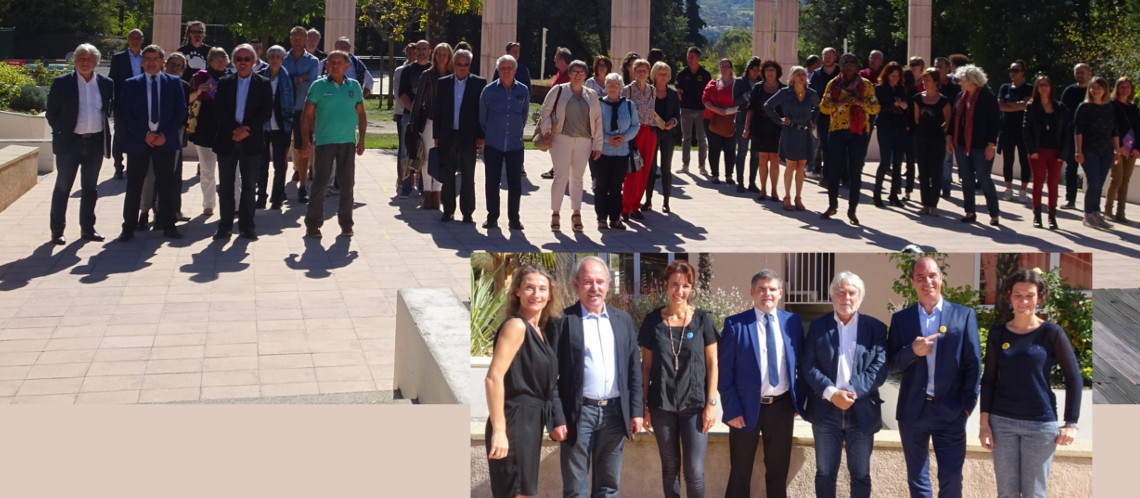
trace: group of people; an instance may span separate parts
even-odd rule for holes
[[[979,444],[992,451],[998,493],[1002,496],[1044,496],[1050,464],[1057,445],[1069,445],[1076,435],[1083,378],[1065,330],[1036,315],[1050,289],[1035,271],[1020,270],[1007,279],[1004,292],[1013,307],[1012,319],[991,328],[983,361],[976,317],[971,308],[946,301],[941,294],[943,274],[934,258],[919,257],[909,271],[918,302],[891,315],[890,326],[858,310],[867,292],[858,274],[839,272],[829,286],[834,309],[805,325],[799,315],[779,308],[783,287],[779,273],[766,269],[753,275],[750,291],[755,307],[726,318],[719,332],[711,313],[693,306],[697,274],[688,262],[675,259],[662,274],[667,304],[648,313],[637,331],[629,314],[606,303],[612,277],[604,260],[590,256],[577,261],[572,287],[580,300],[563,310],[553,276],[541,266],[523,265],[511,276],[503,322],[495,336],[494,353],[485,382],[489,412],[486,433],[492,492],[495,497],[535,496],[544,434],[559,442],[563,497],[618,496],[624,440],[646,429],[653,432],[660,452],[663,495],[680,498],[682,473],[687,497],[704,497],[707,435],[716,422],[718,406],[728,427],[730,468],[726,497],[748,497],[758,442],[763,441],[765,496],[786,496],[795,415],[812,423],[816,465],[816,496],[835,496],[841,452],[845,447],[852,496],[872,497],[870,462],[876,432],[882,427],[880,388],[889,373],[902,374],[896,413],[911,496],[931,496],[929,457],[931,441],[937,461],[939,496],[962,496],[962,470],[966,454],[966,420],[979,407]],[[1065,401],[1059,415],[1049,376],[1057,365],[1065,376]]]
[[[57,172],[50,217],[51,242],[63,246],[67,201],[77,175],[81,178],[80,238],[100,242],[106,238],[94,229],[98,176],[104,158],[114,157],[115,179],[126,179],[122,228],[118,241],[129,242],[137,231],[152,227],[174,240],[182,237],[176,223],[190,220],[182,210],[181,196],[183,189],[182,151],[192,143],[198,156],[198,177],[203,197],[202,215],[210,218],[220,206],[216,240],[232,238],[236,217],[240,237],[256,241],[255,216],[256,209],[282,209],[285,200],[286,160],[292,149],[299,202],[308,204],[305,219],[307,237],[320,238],[326,192],[339,192],[338,220],[342,236],[352,236],[354,156],[363,154],[366,122],[362,100],[370,93],[371,77],[345,37],[336,41],[334,50],[326,54],[317,49],[321,33],[298,26],[289,33],[291,51],[276,44],[264,52],[259,41],[239,44],[231,52],[204,44],[206,24],[196,20],[186,24],[185,45],[173,53],[145,43],[142,31],[134,30],[127,36],[128,48],[112,56],[109,77],[95,72],[102,55],[94,45],[83,43],[74,50],[75,71],[54,78],[49,92],[46,116],[51,129]],[[274,177],[271,185],[268,172],[272,162]]]

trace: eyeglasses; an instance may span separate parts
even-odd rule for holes
[[[253,58],[251,57],[234,57],[232,61],[236,63],[239,62],[253,62]]]
[[[573,71],[569,71],[569,74],[572,75],[585,75],[586,73],[585,71],[577,70]]]
[[[469,63],[455,63],[454,66],[457,67],[470,67],[471,64]]]

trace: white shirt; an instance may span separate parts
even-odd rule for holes
[[[770,314],[769,324],[770,330],[766,330],[764,324],[764,313],[759,309],[754,307],[757,319],[758,340],[757,344],[760,350],[760,368],[762,380],[761,396],[774,396],[784,394],[789,388],[789,376],[785,352],[784,342],[775,310]],[[767,336],[768,332],[774,334],[775,345],[776,349],[775,355],[778,367],[779,382],[774,386],[769,383],[768,366]]]
[[[277,122],[277,106],[273,104],[272,109],[270,123],[270,131],[278,131],[279,129]],[[278,81],[276,77],[269,76],[267,71],[267,77],[270,78],[272,94],[276,98],[277,92]]]
[[[83,135],[103,131],[102,99],[98,84],[98,79],[94,73],[88,82],[81,75],[77,74],[79,105],[77,119],[74,133]]]
[[[921,304],[917,304],[919,323],[923,337],[939,334],[943,304],[944,300],[940,297],[938,302],[934,307],[932,313],[928,315]],[[935,360],[939,342],[936,339],[933,344],[932,351],[925,358],[928,369],[928,380],[926,390],[926,394],[933,396],[934,392],[935,366]]]
[[[621,395],[616,382],[616,368],[615,337],[608,313],[605,309],[601,314],[590,313],[584,306],[580,304],[582,316],[584,355],[583,397],[591,399],[600,400],[615,398]]]
[[[838,336],[839,355],[837,361],[836,377],[833,386],[826,387],[823,394],[823,399],[830,400],[834,393],[840,390],[854,392],[850,382],[853,370],[857,340],[858,316],[856,312],[845,326],[840,319],[837,313],[833,313],[837,328]]]
[[[467,80],[469,77],[461,80],[457,78],[454,87],[454,97],[453,130],[458,130],[459,126],[460,110]]]
[[[393,76],[392,88],[398,89],[403,70],[411,63],[405,63],[405,64],[397,68],[396,69]],[[399,116],[403,115],[405,111],[403,104],[398,97],[394,99],[394,104],[393,111],[394,115]]]
[[[148,124],[150,132],[157,132],[159,124],[158,123],[159,116],[154,117],[156,120],[151,120],[150,111],[153,99],[157,100],[157,107],[161,113],[161,101],[160,97],[161,93],[161,73],[153,75],[146,74],[144,77],[144,82],[146,87],[147,101],[147,107],[146,111],[148,118]],[[157,85],[158,95],[152,95],[151,89],[152,87],[152,78],[157,81]]]

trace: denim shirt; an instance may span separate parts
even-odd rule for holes
[[[276,78],[276,92],[280,94],[279,107],[274,109],[274,113],[280,120],[280,131],[291,132],[293,124],[294,101],[293,80],[283,63]],[[269,66],[266,66],[261,70],[257,72],[267,78],[272,79]],[[271,124],[268,120],[264,127],[265,131],[271,131]],[[274,103],[278,101],[275,94]]]
[[[295,59],[291,51],[286,53],[282,66],[294,79],[300,75],[308,75],[305,81],[294,85],[294,106],[293,111],[298,112],[303,111],[310,86],[314,82],[320,77],[320,61],[314,56],[306,51],[299,59]]]
[[[608,156],[624,156],[629,154],[629,145],[637,134],[640,126],[634,104],[628,100],[623,101],[618,108],[618,131],[611,130],[611,119],[613,108],[608,97],[602,97],[600,105],[603,134],[602,154]],[[621,134],[625,136],[623,143],[618,147],[613,147],[609,142],[610,137]]]
[[[479,121],[484,133],[486,146],[504,152],[520,150],[524,147],[523,135],[529,109],[530,89],[516,80],[509,90],[497,79],[485,86],[480,96]]]

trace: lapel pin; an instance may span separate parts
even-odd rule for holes
[[[944,325],[939,327],[939,334],[945,334],[947,331],[946,325],[945,327]]]
[[[1008,342],[1002,344],[1002,349],[1005,350],[1009,349],[1010,345]]]

